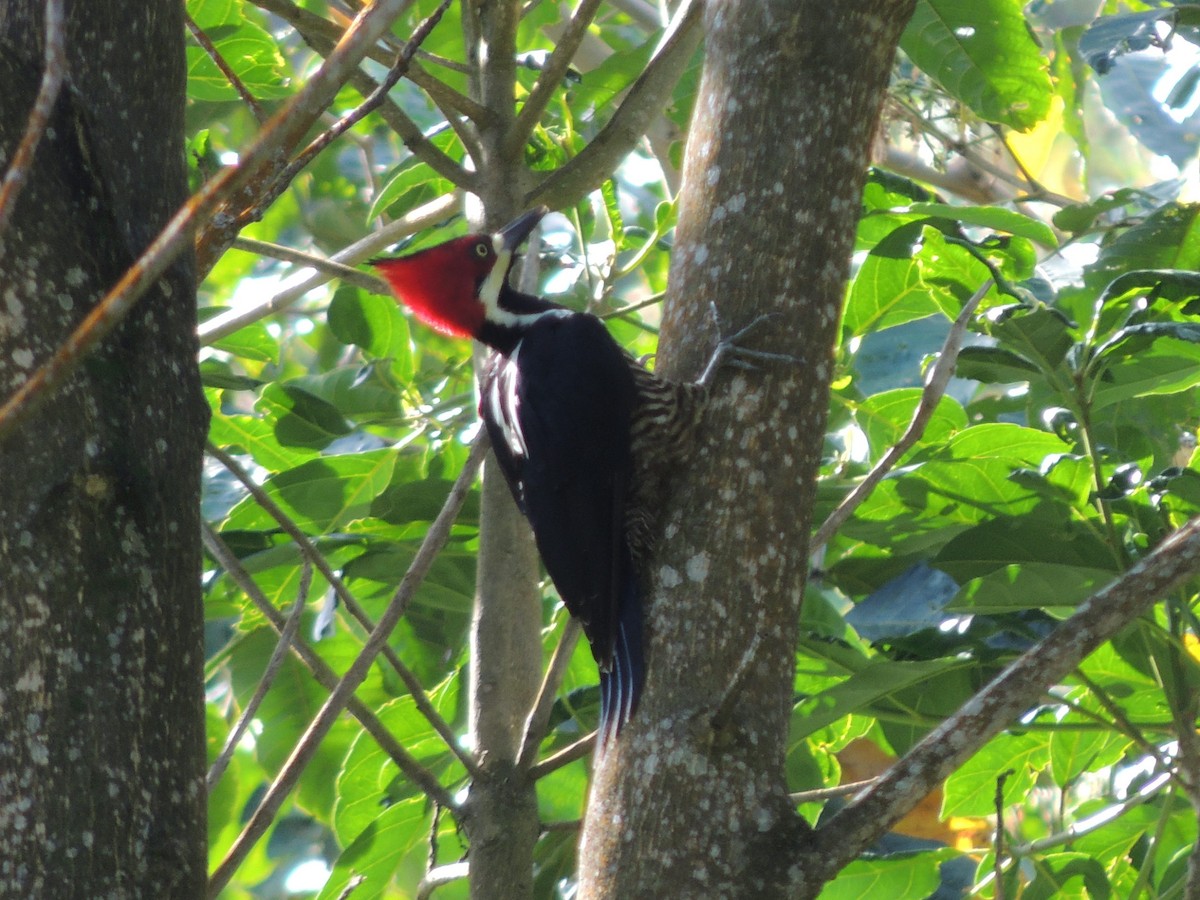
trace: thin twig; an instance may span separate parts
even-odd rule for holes
[[[839,785],[793,793],[788,796],[794,805],[811,802],[817,802],[858,793],[873,783],[875,779],[867,779],[862,781],[850,782]]]
[[[231,455],[209,442],[205,450],[220,462],[246,488],[260,508],[267,512],[295,542],[304,558],[320,572],[333,589],[345,610],[369,632],[374,626],[359,603],[309,537],[250,476]],[[418,678],[389,645],[383,647],[382,655],[405,683],[416,707],[472,776],[476,778],[478,771],[474,760],[459,744],[456,735],[433,705]],[[482,431],[475,443],[484,440]]]
[[[410,65],[407,76],[428,94],[464,143],[472,157],[478,159],[478,144],[471,130],[458,120],[463,115],[477,123],[495,121],[495,114],[485,107],[451,89],[441,81],[426,73],[417,65]],[[471,189],[471,176],[425,137],[420,127],[397,105],[388,101],[381,109],[381,117],[402,139],[409,151],[439,173],[461,187]],[[327,55],[341,37],[342,31],[339,26],[295,5],[291,0],[255,0],[258,6],[286,20],[315,51]],[[364,72],[358,71],[350,82],[364,97],[375,89],[377,83]],[[371,57],[385,66],[392,62],[381,52],[373,52]]]
[[[996,878],[995,891],[995,900],[1005,900],[1003,877],[1004,829],[1004,796],[1003,791],[1004,785],[1008,778],[1015,774],[1015,770],[1010,768],[999,774],[996,779],[994,795],[994,803],[996,818],[993,858],[993,870]]]
[[[562,767],[586,756],[593,750],[598,732],[593,731],[530,768],[529,773],[530,780],[535,782]]]
[[[48,127],[49,119],[66,77],[64,10],[65,0],[47,0],[44,21],[45,38],[43,74],[39,90],[29,114],[24,134],[13,155],[8,170],[0,184],[0,235],[5,231],[15,209],[16,201],[27,180],[36,149]]]
[[[562,82],[588,28],[592,22],[600,5],[600,0],[582,0],[567,27],[555,42],[554,50],[539,74],[536,82],[511,127],[505,141],[508,153],[516,153],[529,137],[556,91],[560,90]]]
[[[436,889],[456,881],[469,877],[469,865],[466,861],[448,864],[438,867],[428,872],[419,884],[416,896],[418,900],[428,900]]]
[[[346,707],[349,712],[404,775],[434,802],[456,811],[453,799],[435,776],[402,747],[374,713],[355,696]],[[281,614],[265,596],[237,558],[220,537],[207,523],[202,523],[202,538],[206,549],[231,580],[241,589],[277,632],[282,634],[286,624]],[[340,678],[333,670],[299,635],[294,635],[291,645],[292,652],[318,684],[331,692],[337,685]]]
[[[233,243],[231,248],[315,269],[340,280],[376,294],[386,295],[389,289],[382,279],[327,258],[270,242],[238,236]]]
[[[378,0],[349,29],[344,40],[306,84],[268,123],[238,165],[222,170],[183,205],[107,295],[98,302],[52,355],[0,407],[0,442],[55,388],[65,381],[85,357],[126,317],[150,286],[156,284],[177,256],[192,244],[193,234],[201,223],[208,221],[225,201],[273,165],[284,148],[291,146],[316,115],[329,103],[362,56],[412,0]]]
[[[360,653],[326,700],[268,789],[245,827],[211,877],[209,884],[209,897],[216,897],[228,883],[237,868],[266,831],[322,741],[337,720],[358,687],[365,679],[392,631],[406,611],[417,589],[448,539],[452,525],[465,499],[484,456],[486,442],[479,442],[473,448],[442,509],[430,527],[408,570],[375,628],[367,638]]]
[[[978,304],[992,286],[993,281],[988,279],[964,305],[949,331],[937,360],[930,371],[918,405],[905,432],[855,488],[843,500],[814,534],[810,548],[812,553],[818,553],[904,455],[922,436],[953,374],[968,323]]]
[[[636,145],[654,118],[659,115],[698,45],[703,33],[703,0],[685,0],[678,9],[659,47],[608,122],[580,153],[553,172],[527,194],[523,203],[525,209],[544,204],[555,209],[566,207],[594,189]]]
[[[453,214],[462,202],[457,194],[447,194],[418,208],[385,227],[368,235],[331,257],[332,262],[352,265],[376,254],[401,239],[431,226]],[[332,276],[324,271],[318,271],[301,282],[285,289],[259,304],[240,311],[230,311],[214,317],[198,327],[201,345],[209,345],[252,323],[288,308],[311,291],[328,282]]]
[[[386,76],[365,98],[357,107],[342,116],[330,127],[317,136],[284,167],[252,206],[241,212],[238,217],[238,228],[261,218],[263,209],[270,207],[300,173],[326,148],[369,114],[380,107],[390,91],[408,71],[414,53],[441,19],[452,0],[442,0],[438,7],[420,24],[398,53]]]
[[[303,565],[295,602],[265,669],[250,700],[245,707],[227,738],[221,752],[210,768],[207,777],[207,788],[210,793],[222,776],[237,746],[274,681],[291,646],[305,608],[313,571],[311,564],[306,560]]]
[[[578,621],[572,616],[567,623],[546,672],[536,700],[527,719],[518,765],[519,770],[533,766],[541,742],[545,735],[547,726],[562,679],[569,665],[581,631]]]
[[[267,119],[266,114],[260,103],[249,90],[206,34],[193,19],[190,14],[185,11],[185,24],[194,38],[229,82],[251,111],[255,119],[262,125]]]

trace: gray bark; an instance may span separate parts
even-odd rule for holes
[[[533,894],[533,852],[539,829],[536,792],[532,778],[517,765],[525,719],[534,704],[541,677],[541,603],[538,559],[529,527],[517,509],[495,460],[490,453],[484,467],[481,507],[481,537],[471,641],[471,733],[481,772],[471,786],[464,822],[470,843],[469,889],[474,900],[524,900]],[[505,0],[473,7],[474,15],[464,15],[468,46],[480,64],[472,82],[472,95],[496,116],[478,132],[482,158],[476,161],[480,176],[482,214],[473,217],[475,225],[489,229],[500,227],[521,211],[521,188],[526,175],[523,158],[504,149],[514,117],[515,44],[518,4]]]
[[[911,13],[912,0],[858,0],[850,3],[713,1],[706,6],[707,57],[689,138],[680,217],[662,343],[662,370],[672,376],[695,376],[715,339],[710,302],[733,329],[766,312],[776,316],[743,340],[756,348],[802,356],[800,364],[766,363],[758,371],[726,370],[719,376],[697,446],[666,513],[665,532],[653,569],[647,685],[641,707],[617,746],[604,757],[596,775],[581,848],[581,898],[807,896],[819,888],[799,863],[812,835],[788,802],[784,771],[798,612],[807,570],[807,546],[832,370],[831,357],[869,150],[900,31]]]
[[[0,893],[4,897],[194,897],[203,895],[205,873],[203,639],[199,581],[199,477],[207,414],[196,367],[194,280],[190,257],[175,263],[129,318],[57,393],[0,446],[0,632]],[[185,76],[181,3],[94,0],[71,6],[66,35],[69,77],[8,229],[0,237],[0,393],[7,397],[46,358],[133,261],[187,194],[182,141]],[[12,0],[0,7],[0,170],[12,156],[41,76],[42,2]]]

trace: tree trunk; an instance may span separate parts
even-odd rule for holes
[[[524,900],[533,894],[533,853],[539,826],[535,783],[518,765],[526,716],[534,704],[541,677],[541,596],[538,587],[539,563],[530,528],[518,510],[491,453],[484,465],[481,505],[481,537],[471,641],[471,734],[481,772],[471,786],[465,824],[470,843],[469,889],[474,900]],[[519,213],[526,172],[521,155],[507,152],[504,146],[514,118],[515,35],[520,5],[507,0],[463,8],[468,45],[479,64],[472,86],[473,94],[496,118],[478,131],[483,158],[475,161],[481,175],[480,212],[471,217],[474,225],[490,230],[501,227]]]
[[[869,150],[897,42],[913,0],[857,0],[845,3],[713,0],[706,9],[707,51],[685,162],[682,202],[660,358],[666,375],[698,373],[716,337],[709,305],[716,304],[727,332],[766,312],[774,315],[739,343],[800,357],[796,363],[765,362],[755,372],[729,368],[719,375],[696,448],[664,517],[665,532],[653,570],[647,686],[639,712],[597,770],[581,850],[581,897],[806,896],[817,889],[794,863],[809,831],[789,803],[784,772],[798,614],[808,564],[807,547],[832,369],[831,359]]]
[[[199,479],[207,416],[196,363],[194,278],[190,258],[176,263],[124,323],[53,397],[0,447],[0,635],[0,895],[7,897],[195,897],[203,895],[205,874],[203,638],[199,583]],[[70,5],[65,36],[68,77],[0,245],[0,392],[7,396],[28,377],[121,275],[187,195],[182,141],[185,79],[182,4],[94,0]],[[11,0],[0,7],[0,170],[10,163],[41,81],[44,5],[40,0]]]

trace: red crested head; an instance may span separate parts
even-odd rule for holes
[[[396,297],[424,322],[442,332],[458,336],[472,337],[478,334],[484,320],[485,310],[478,296],[479,287],[496,263],[496,254],[490,236],[476,234],[463,237],[402,257],[377,259],[370,262],[388,283]]]
[[[445,333],[466,337],[480,337],[487,319],[504,315],[500,310],[500,295],[505,289],[504,282],[516,250],[548,210],[543,207],[523,215],[494,235],[472,234],[403,257],[374,259],[370,261],[388,283],[396,297],[424,322]]]

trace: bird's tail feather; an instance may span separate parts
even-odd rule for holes
[[[636,709],[640,696],[645,674],[641,599],[637,576],[630,570],[623,588],[611,669],[600,672],[601,705],[598,741],[601,750],[614,740]]]

